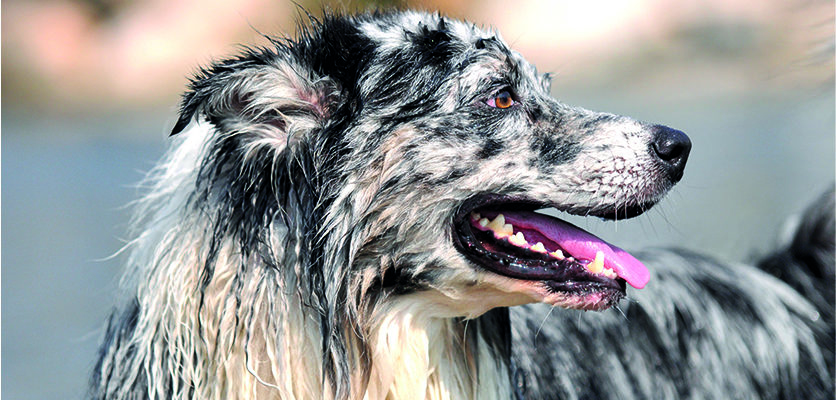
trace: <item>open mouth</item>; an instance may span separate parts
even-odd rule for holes
[[[575,296],[582,304],[586,298],[594,298],[597,303],[614,304],[626,294],[626,284],[641,289],[649,280],[649,272],[643,264],[625,251],[569,223],[553,217],[533,212],[548,205],[519,201],[491,201],[474,201],[477,205],[464,208],[455,221],[457,246],[464,255],[487,270],[508,277],[522,280],[542,282],[550,291]]]

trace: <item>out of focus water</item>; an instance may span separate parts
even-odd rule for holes
[[[124,206],[135,196],[132,186],[162,152],[164,136],[161,132],[164,122],[153,118],[128,124],[103,116],[58,121],[10,116],[8,112],[3,116],[2,171],[2,396],[8,399],[70,399],[82,397],[87,376],[91,369],[102,323],[113,300],[119,268],[118,259],[105,260],[122,246],[128,213]]]
[[[8,399],[67,399],[83,397],[86,379],[93,364],[102,324],[111,306],[122,258],[105,259],[121,247],[129,214],[124,207],[136,195],[132,186],[162,153],[172,116],[163,114],[124,116],[91,115],[72,118],[46,118],[5,111],[2,123],[2,395]],[[753,93],[709,96],[677,101],[650,93],[627,93],[615,96],[583,92],[560,96],[568,103],[619,113],[669,125],[689,133],[694,144],[684,179],[660,206],[633,220],[616,223],[573,219],[575,223],[629,250],[648,245],[671,245],[701,250],[727,259],[744,261],[771,248],[786,217],[798,212],[834,180],[834,99],[832,91],[781,93]],[[645,290],[652,290],[652,281]]]

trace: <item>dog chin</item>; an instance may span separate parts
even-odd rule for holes
[[[603,311],[615,305],[625,297],[625,290],[623,286],[619,288],[603,287],[587,287],[574,290],[568,290],[562,287],[565,283],[546,281],[536,281],[513,279],[489,273],[492,277],[484,279],[494,285],[501,285],[504,291],[509,291],[504,297],[508,302],[507,306],[514,306],[529,303],[543,303],[564,308],[591,311]]]
[[[492,309],[500,307],[510,307],[534,303],[543,303],[562,308],[592,311],[603,311],[615,305],[626,296],[624,288],[588,288],[584,290],[568,291],[555,288],[562,283],[543,281],[526,280],[511,278],[487,271],[480,271],[476,280],[466,284],[456,285],[408,294],[398,298],[422,302],[432,309],[434,316],[448,318],[452,317],[477,318]]]

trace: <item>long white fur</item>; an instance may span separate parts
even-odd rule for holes
[[[171,151],[145,182],[150,192],[137,205],[147,220],[134,222],[147,228],[132,242],[131,275],[125,277],[124,286],[136,290],[125,294],[142,300],[142,309],[135,333],[137,352],[167,352],[171,355],[163,366],[150,363],[135,366],[134,377],[145,373],[152,382],[162,382],[166,376],[174,377],[170,394],[153,385],[148,387],[148,398],[261,399],[318,399],[330,397],[329,386],[322,381],[319,323],[305,313],[295,285],[296,268],[287,268],[283,274],[277,271],[267,279],[244,279],[241,297],[252,303],[241,307],[230,294],[242,257],[233,243],[225,243],[217,260],[213,279],[203,294],[203,304],[200,308],[199,274],[209,238],[208,222],[184,211],[212,128],[207,123],[196,123],[176,137]],[[351,399],[507,399],[512,395],[506,366],[496,358],[483,340],[468,346],[461,325],[446,317],[450,310],[439,310],[417,295],[382,304],[369,323],[372,366],[367,385],[353,385]],[[274,251],[286,251],[279,244],[287,233],[285,225],[274,225],[271,231]],[[490,361],[478,367],[473,363],[476,358]],[[137,358],[152,360],[151,355],[135,354]],[[189,386],[199,390],[190,397]],[[366,382],[361,375],[352,382]],[[248,312],[241,317],[237,306]]]

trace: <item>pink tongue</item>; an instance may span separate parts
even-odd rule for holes
[[[555,218],[532,212],[521,211],[503,212],[506,222],[523,229],[536,230],[559,245],[568,253],[578,259],[593,260],[599,250],[604,253],[604,268],[610,268],[621,278],[635,288],[640,289],[646,285],[649,279],[649,272],[645,266],[626,251],[607,243],[601,239],[571,224]]]

